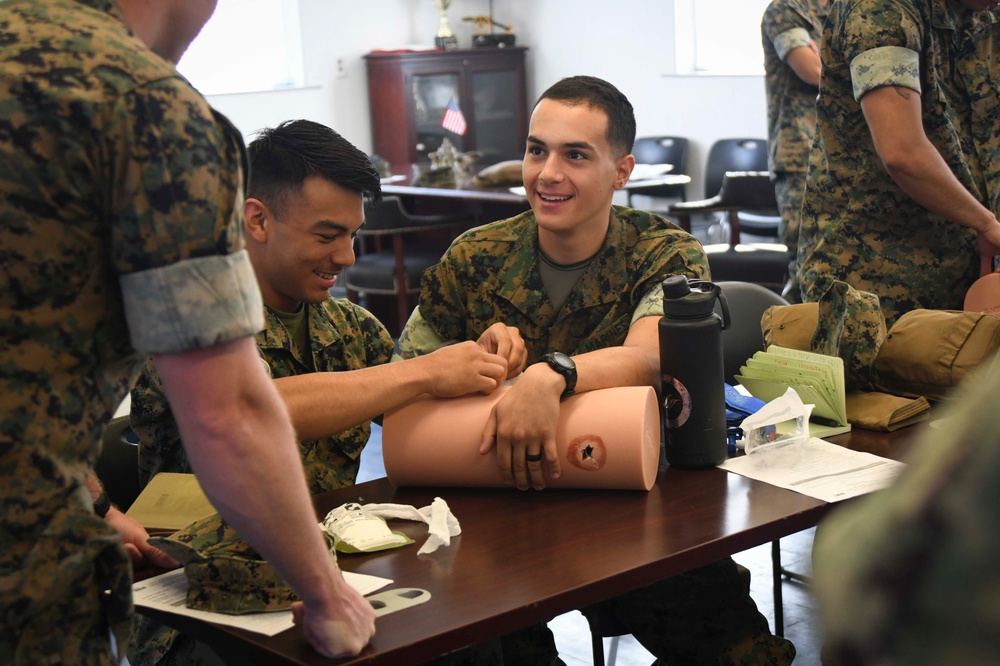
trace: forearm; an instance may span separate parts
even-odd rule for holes
[[[995,215],[977,200],[958,180],[942,157],[928,140],[914,141],[911,150],[896,152],[891,161],[882,160],[886,170],[898,186],[917,203],[938,215],[979,232],[984,232],[997,223]]]
[[[803,82],[813,86],[818,87],[820,80],[822,69],[821,60],[819,54],[815,48],[815,44],[807,47],[798,47],[789,52],[787,56],[786,63]]]
[[[353,371],[312,373],[273,380],[274,384],[287,408],[299,440],[307,441],[324,438],[371,419],[427,391],[426,361],[420,357],[408,361],[380,365]]]
[[[284,406],[258,360],[252,338],[247,338],[210,349],[184,353],[185,362],[177,366],[170,357],[155,359],[176,417],[189,460],[209,499],[227,521],[265,557],[308,604],[328,607],[336,602],[336,592],[343,583],[319,533],[315,511],[307,493],[301,461]]]
[[[658,390],[660,382],[659,359],[658,325],[660,317],[648,316],[640,319],[633,324],[624,344],[619,347],[609,347],[573,357],[577,365],[578,378],[577,385],[577,392],[582,392],[618,386],[652,386]]]
[[[876,153],[892,179],[908,196],[931,212],[981,233],[988,231],[998,224],[994,214],[984,206],[964,187],[924,132],[919,94],[909,88],[898,86],[887,86],[872,90],[861,98],[861,107],[872,137]]]
[[[102,485],[95,473],[91,472],[86,481],[86,485],[87,489],[90,494],[92,503],[97,501],[103,491]]]
[[[607,348],[572,357],[577,366],[578,378],[576,392],[580,393],[588,391],[621,386],[652,386],[659,389],[658,356],[651,355],[649,351],[640,347],[623,347]]]

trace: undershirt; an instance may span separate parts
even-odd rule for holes
[[[314,370],[309,336],[308,323],[306,317],[307,309],[303,303],[296,312],[288,313],[280,311],[274,308],[270,308],[286,330],[290,338],[301,351],[303,363],[310,372]]]
[[[547,294],[556,312],[562,307],[575,285],[596,256],[597,253],[581,261],[570,264],[558,264],[539,249],[540,262],[539,267],[541,279]]]

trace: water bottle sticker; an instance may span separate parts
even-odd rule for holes
[[[664,374],[662,378],[663,403],[665,416],[664,421],[665,426],[670,429],[679,428],[685,424],[691,415],[692,406],[690,393],[681,381],[668,375]]]
[[[567,447],[566,452],[566,459],[575,466],[586,471],[597,471],[604,467],[607,457],[607,447],[601,438],[596,435],[583,435],[573,439]]]

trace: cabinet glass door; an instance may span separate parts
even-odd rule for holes
[[[412,75],[412,90],[416,135],[416,151],[420,157],[420,161],[428,161],[427,154],[436,150],[441,146],[443,138],[447,137],[458,151],[464,151],[463,137],[447,130],[441,124],[450,99],[454,98],[461,108],[463,105],[459,91],[459,74],[436,74],[432,75]]]
[[[522,159],[524,152],[523,137],[519,136],[520,128],[520,114],[516,107],[519,99],[516,73],[511,70],[483,71],[473,72],[471,77],[473,94],[475,131],[477,149],[483,153],[482,162],[487,164],[510,159]]]

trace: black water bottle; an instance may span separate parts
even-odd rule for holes
[[[730,326],[728,306],[719,286],[707,281],[697,280],[688,281],[686,275],[673,275],[663,281],[664,315],[659,324],[659,343],[662,385],[662,409],[666,460],[673,467],[684,469],[708,468],[721,464],[727,458],[727,440],[724,385],[722,331]],[[717,299],[721,304],[722,318],[714,311]]]

